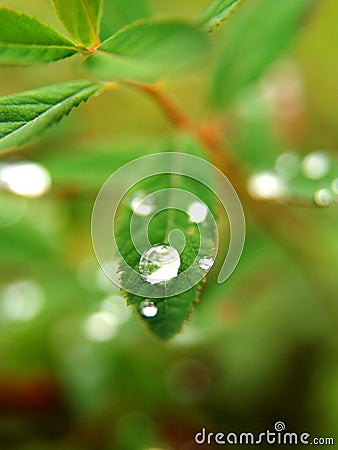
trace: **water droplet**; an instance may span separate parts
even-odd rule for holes
[[[139,307],[142,315],[149,318],[154,317],[157,315],[158,311],[158,309],[154,302],[152,302],[148,300],[145,300],[141,302]]]
[[[302,164],[302,169],[305,176],[310,179],[315,180],[322,178],[326,175],[329,170],[329,158],[324,153],[318,152],[314,152],[309,154],[303,159]]]
[[[253,198],[260,199],[274,199],[282,197],[285,193],[286,189],[284,181],[274,173],[266,172],[255,174],[249,178],[247,185],[248,191]]]
[[[199,267],[203,270],[210,270],[214,263],[214,259],[210,257],[205,256],[199,260]]]
[[[190,217],[190,221],[196,223],[200,223],[204,221],[206,217],[208,212],[208,208],[207,207],[204,203],[197,201],[196,201],[189,205],[188,209],[188,213]]]
[[[314,201],[320,206],[328,206],[332,205],[337,202],[337,196],[332,193],[329,189],[325,188],[317,191],[314,195]]]
[[[177,276],[178,270],[181,263],[179,254],[176,249],[171,246],[163,244],[158,244],[151,247],[143,253],[140,259],[139,267],[140,273],[144,280],[152,284],[156,284],[162,282],[167,281]]]
[[[155,206],[155,200],[153,196],[152,195],[148,195],[145,191],[138,191],[134,196],[131,201],[131,207],[133,211],[136,215],[143,216],[147,216],[151,214],[154,210]]]

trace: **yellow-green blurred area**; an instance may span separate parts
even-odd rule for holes
[[[337,329],[338,283],[337,271],[338,239],[337,229],[338,207],[330,204],[338,195],[337,0],[317,0],[286,53],[264,75],[255,86],[243,89],[229,109],[215,114],[223,125],[226,144],[245,174],[239,183],[257,205],[257,212],[242,199],[247,223],[247,236],[243,255],[232,277],[222,285],[217,285],[217,271],[222,261],[216,261],[192,319],[178,336],[167,343],[157,342],[125,305],[121,292],[105,276],[95,258],[91,241],[91,211],[102,183],[121,165],[139,156],[170,149],[183,152],[182,141],[158,107],[147,96],[131,88],[121,87],[92,98],[33,142],[0,156],[0,450],[188,450],[205,447],[194,444],[194,435],[204,427],[211,432],[264,432],[281,419],[289,431],[338,438],[338,352]],[[214,113],[207,100],[214,62],[227,36],[226,23],[211,34],[212,54],[189,70],[175,72],[168,78],[166,89],[191,116],[200,121],[212,120]],[[64,81],[85,78],[80,56],[59,63],[23,68],[0,69],[0,96]],[[164,17],[192,18],[209,3],[205,0],[151,0],[150,13]],[[7,0],[4,5],[32,14],[62,31],[49,0]],[[298,200],[292,206],[278,201],[278,194],[285,188],[280,179],[286,180]],[[15,166],[19,171],[16,176],[7,171]],[[244,3],[230,21],[246,7]]]

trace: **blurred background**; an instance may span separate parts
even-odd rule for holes
[[[180,138],[165,117],[146,96],[124,87],[93,98],[28,146],[0,155],[0,450],[189,450],[197,448],[193,436],[204,427],[211,431],[264,432],[281,419],[291,431],[338,438],[338,400],[337,317],[338,295],[337,259],[338,251],[337,216],[338,175],[337,30],[338,3],[334,0],[316,2],[288,50],[255,85],[240,92],[231,107],[217,115],[224,126],[226,144],[247,175],[239,181],[257,207],[258,213],[242,199],[247,221],[247,236],[243,256],[235,272],[225,284],[217,285],[217,263],[210,273],[200,304],[181,334],[165,344],[156,341],[126,306],[119,290],[105,277],[96,260],[91,244],[90,225],[92,207],[101,185],[119,166],[139,156],[168,149],[180,150]],[[0,72],[0,96],[81,77],[80,57],[55,64],[25,68],[3,68]],[[168,79],[168,90],[196,120],[208,120],[214,114],[207,101],[208,85],[213,67],[210,62]],[[205,0],[152,0],[148,6],[154,15],[192,18],[209,3]],[[48,1],[7,0],[5,4],[35,15],[58,29],[62,29]],[[227,36],[226,24],[211,35],[215,55]],[[287,183],[294,200],[292,206],[279,201]]]

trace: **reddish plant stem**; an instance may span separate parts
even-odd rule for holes
[[[148,94],[157,104],[165,115],[175,127],[175,128],[188,131],[193,131],[195,127],[195,124],[185,112],[179,108],[177,104],[165,94],[162,88],[161,84],[147,84],[132,80],[128,80],[129,85],[138,89]]]
[[[206,123],[200,124],[196,122],[184,111],[180,108],[178,104],[167,95],[163,90],[161,84],[148,84],[130,80],[128,84],[133,87],[137,88],[150,96],[155,102],[163,113],[169,120],[175,128],[189,133],[196,137],[201,142],[208,152],[214,164],[222,171],[233,174],[235,172],[229,168],[235,169],[234,163],[230,161],[229,152],[225,151],[223,142],[221,145],[222,137],[222,131],[221,127],[214,123]]]

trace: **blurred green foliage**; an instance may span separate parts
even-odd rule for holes
[[[180,152],[180,139],[154,103],[126,86],[97,97],[44,134],[42,138],[1,156],[1,164],[27,160],[41,164],[51,175],[52,187],[42,198],[28,199],[0,191],[0,356],[0,450],[44,450],[186,450],[195,449],[194,435],[204,427],[213,432],[246,431],[263,432],[282,419],[288,430],[338,438],[337,394],[338,390],[337,329],[338,280],[336,273],[338,249],[336,209],[257,201],[257,212],[242,198],[247,222],[247,237],[243,256],[233,276],[223,285],[216,284],[217,266],[210,273],[201,302],[190,324],[175,339],[164,345],[149,337],[135,315],[127,316],[122,306],[117,312],[124,318],[113,332],[101,316],[121,294],[104,276],[95,259],[90,236],[91,211],[100,186],[116,169],[133,158],[169,148]],[[321,179],[311,180],[298,170],[298,175],[286,182],[296,198],[309,205],[318,190],[329,189],[337,171],[338,112],[336,99],[338,72],[336,34],[338,6],[335,0],[315,1],[291,41],[287,52],[252,85],[240,90],[230,106],[216,115],[225,131],[226,147],[246,171],[239,184],[246,190],[248,175],[275,171],[277,156],[289,152],[301,159],[312,151],[326,154],[330,168]],[[194,118],[205,122],[215,115],[208,99],[209,85],[231,33],[226,23],[210,35],[213,52],[190,71],[175,71],[167,81],[168,89]],[[23,68],[0,69],[0,94],[4,95],[83,77],[80,56],[56,64]],[[106,36],[130,20],[147,15],[190,19],[197,17],[209,1],[184,0],[169,2],[159,0],[139,3],[131,17],[117,1],[118,15],[101,30]],[[61,31],[50,2],[43,0],[28,3],[21,0],[8,0],[5,5],[30,13]],[[228,22],[234,29],[250,6],[244,1]],[[226,219],[221,217],[220,230],[228,234]],[[236,84],[248,75],[240,70]],[[269,20],[258,24],[262,31]]]

